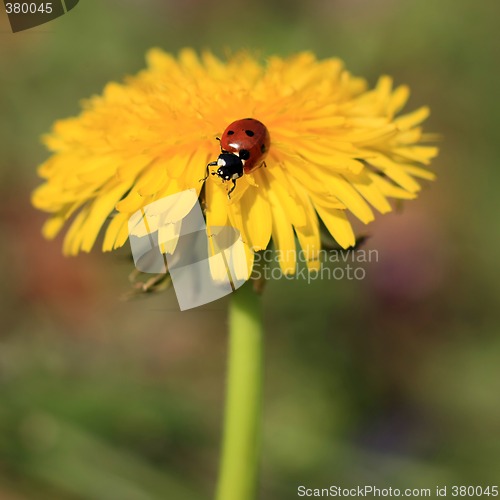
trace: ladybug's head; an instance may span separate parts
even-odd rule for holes
[[[223,180],[233,180],[238,178],[243,175],[243,163],[241,159],[237,155],[233,153],[224,152],[219,155],[217,162],[218,169],[214,173]]]

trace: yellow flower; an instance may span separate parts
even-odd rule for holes
[[[67,255],[91,250],[102,227],[107,225],[102,246],[105,251],[122,246],[128,238],[127,223],[131,214],[155,200],[191,188],[202,194],[208,226],[232,225],[241,232],[243,240],[254,250],[266,249],[271,238],[279,251],[281,269],[288,274],[296,269],[295,235],[312,268],[320,245],[318,214],[336,241],[344,248],[354,245],[355,239],[348,216],[349,212],[366,224],[374,218],[373,208],[382,214],[391,210],[388,198],[412,199],[421,188],[416,178],[433,179],[435,175],[424,168],[437,153],[437,148],[420,144],[427,139],[419,124],[430,114],[427,106],[398,117],[410,93],[406,86],[393,87],[391,78],[383,75],[373,89],[369,89],[365,80],[352,76],[338,59],[318,60],[308,51],[288,58],[270,57],[264,67],[250,54],[241,51],[223,62],[207,51],[199,57],[187,48],[176,58],[155,48],[147,54],[148,68],[121,84],[109,82],[101,96],[95,96],[86,101],[80,116],[56,122],[45,143],[53,154],[38,170],[45,182],[33,193],[33,205],[52,214],[42,229],[46,238],[52,238],[68,223],[63,249]],[[228,186],[215,176],[209,176],[202,191],[206,164],[216,159],[220,151],[216,139],[231,121],[248,116],[258,119],[266,125],[271,135],[271,145],[265,166],[239,179],[230,200],[227,196]]]

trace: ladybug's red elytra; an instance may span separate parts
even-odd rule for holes
[[[208,177],[209,167],[214,166],[218,167],[216,171],[211,172],[213,176],[216,175],[224,181],[231,180],[233,184],[228,193],[229,199],[236,186],[236,180],[246,174],[251,172],[263,165],[270,146],[270,135],[265,125],[256,119],[250,118],[244,118],[233,122],[225,129],[221,137],[216,139],[220,140],[221,153],[216,161],[210,162],[207,166],[207,177]]]

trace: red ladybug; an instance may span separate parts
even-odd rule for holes
[[[216,161],[210,162],[207,166],[207,177],[210,166],[218,166],[217,170],[212,172],[212,175],[216,175],[224,181],[232,181],[233,185],[228,194],[228,198],[234,190],[236,186],[236,179],[242,177],[244,173],[248,174],[264,164],[264,159],[268,152],[270,145],[270,135],[265,125],[256,119],[250,118],[244,118],[236,121],[230,124],[225,130],[220,139],[221,153]]]

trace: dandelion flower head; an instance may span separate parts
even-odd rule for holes
[[[320,248],[320,219],[339,245],[346,248],[356,243],[350,216],[368,224],[374,217],[374,211],[385,213],[391,210],[390,199],[413,199],[420,189],[419,179],[434,179],[434,174],[427,169],[438,148],[423,144],[430,138],[422,132],[421,124],[429,114],[427,106],[401,115],[409,94],[407,86],[394,87],[390,77],[382,76],[372,89],[364,79],[352,76],[338,59],[318,60],[312,53],[304,52],[287,58],[269,57],[264,65],[251,53],[239,52],[223,61],[207,51],[198,56],[192,49],[185,49],[176,57],[154,48],[147,54],[147,68],[123,82],[106,84],[102,94],[85,100],[80,116],[58,121],[44,140],[52,155],[38,169],[44,181],[33,193],[34,206],[51,214],[43,229],[46,238],[53,238],[67,225],[62,251],[70,255],[91,250],[104,227],[103,251],[119,248],[128,240],[127,221],[132,214],[151,202],[194,187],[201,197],[208,226],[232,226],[239,230],[245,243],[254,251],[265,249],[272,240],[280,256],[280,266],[285,273],[294,273],[296,262],[296,240],[307,257],[310,268],[317,266],[316,256]],[[265,166],[241,177],[229,200],[227,195],[228,185],[214,175],[202,182],[207,164],[216,159],[221,150],[216,140],[230,122],[251,116],[265,124],[270,133],[271,143]]]

